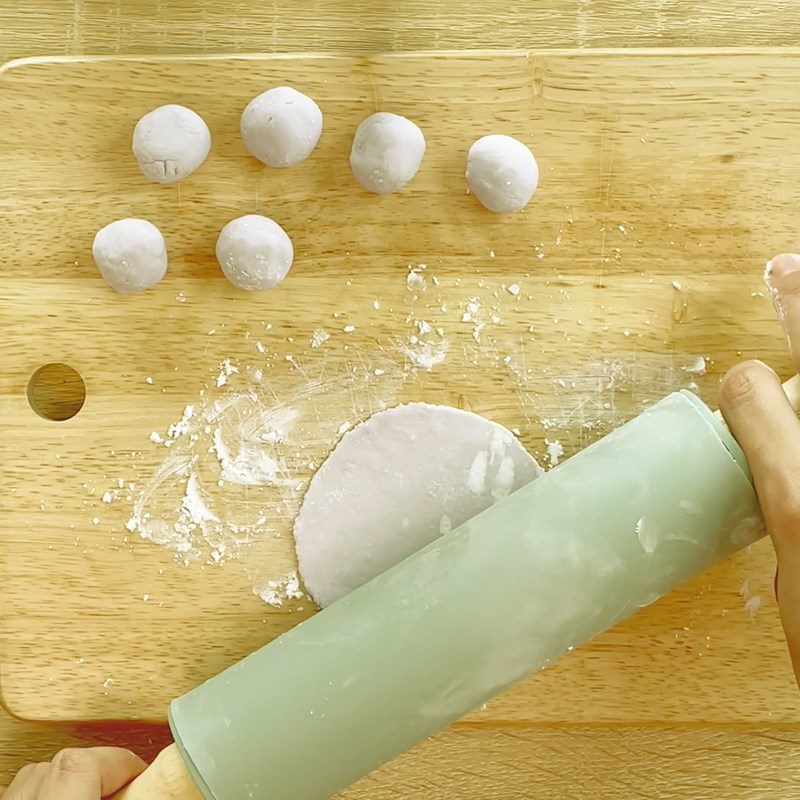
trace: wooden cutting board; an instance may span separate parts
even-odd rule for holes
[[[0,378],[0,565],[0,685],[4,704],[16,715],[39,720],[163,719],[169,701],[314,612],[307,598],[269,606],[253,590],[294,570],[291,522],[306,481],[344,429],[386,405],[417,399],[466,407],[519,430],[522,442],[541,458],[559,442],[568,456],[672,389],[693,385],[713,404],[719,376],[740,357],[759,356],[787,373],[792,369],[760,279],[764,261],[775,252],[796,249],[800,152],[793,144],[799,120],[800,52],[592,52],[415,54],[364,59],[321,56],[52,59],[13,62],[0,76],[0,236],[4,369]],[[796,692],[772,598],[773,557],[765,541],[694,581],[472,715],[467,722],[490,726],[560,723],[796,724]],[[325,115],[325,131],[312,158],[292,170],[270,170],[247,155],[238,135],[239,114],[252,95],[278,84],[291,84],[317,99]],[[352,133],[361,118],[378,109],[406,114],[420,123],[429,144],[421,171],[409,188],[383,199],[367,194],[353,182],[347,162]],[[186,104],[204,116],[214,136],[211,156],[198,172],[176,186],[156,186],[142,178],[129,152],[132,125],[146,110],[169,101]],[[240,424],[277,408],[299,413],[298,435],[280,450],[289,486],[218,486],[219,464],[210,450],[215,408]],[[259,296],[236,292],[222,277],[214,258],[215,235],[230,218],[255,211],[276,218],[295,241],[296,261],[284,285]],[[504,218],[487,213],[467,194],[463,175],[467,148],[480,134],[509,133],[527,141],[540,161],[540,190],[524,212]],[[102,283],[91,261],[91,241],[97,228],[122,216],[144,216],[162,228],[171,255],[168,275],[155,291],[123,299]],[[191,531],[185,534],[200,551],[186,559],[126,528],[138,500],[171,537],[186,481],[175,458],[191,461],[228,524],[242,525],[249,541],[223,552]],[[25,389],[37,368],[63,362],[81,374],[85,405],[68,421],[45,420],[31,409]],[[38,411],[63,416],[71,389],[33,391]],[[191,404],[193,429],[168,447],[149,438],[180,419]]]

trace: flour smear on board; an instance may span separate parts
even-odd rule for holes
[[[508,320],[528,291],[527,281],[478,280],[462,287],[461,278],[440,279],[429,263],[413,263],[402,276],[402,305],[375,295],[364,310],[364,318],[334,314],[332,320],[313,329],[304,341],[275,337],[271,324],[263,325],[264,334],[244,333],[252,346],[252,358],[229,357],[209,366],[209,379],[166,429],[149,432],[150,446],[163,449],[164,457],[148,481],[138,481],[127,530],[172,551],[179,562],[215,565],[239,560],[252,581],[253,591],[272,606],[297,597],[302,590],[297,576],[291,531],[309,481],[339,439],[348,430],[373,415],[404,400],[430,397],[424,386],[442,370],[449,370],[446,386],[477,385],[488,374],[497,397],[510,398],[525,435],[544,441],[542,455],[551,466],[633,416],[627,398],[637,398],[634,414],[674,389],[691,386],[706,366],[698,355],[642,354],[625,361],[604,358],[570,367],[561,356],[542,360],[541,323],[511,326]],[[474,458],[464,479],[466,487],[483,488],[491,465],[494,482],[505,482],[502,460],[492,465],[492,452]],[[370,318],[395,331],[385,345],[363,344],[358,337],[370,334]],[[439,533],[447,532],[458,522],[444,513],[436,524]],[[284,368],[279,381],[272,380],[278,364]],[[551,329],[558,330],[560,320],[547,320]],[[458,405],[459,393],[445,400]],[[220,336],[220,328],[211,328],[207,334]],[[536,257],[543,258],[543,249],[537,246]]]

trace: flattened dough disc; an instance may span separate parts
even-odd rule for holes
[[[310,594],[323,608],[350,592],[538,476],[543,471],[508,429],[470,412],[444,406],[414,403],[379,412],[346,434],[312,479],[295,523],[294,533],[301,575]]]

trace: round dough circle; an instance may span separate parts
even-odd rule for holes
[[[419,127],[411,120],[393,113],[379,112],[367,117],[358,127],[355,134],[350,157],[351,170],[363,188],[378,194],[388,194],[402,187],[414,177],[420,166],[425,150],[425,139]]]
[[[293,248],[290,238],[278,223],[262,215],[250,214],[232,220],[222,229],[216,244],[216,256],[224,274],[235,287],[250,291],[271,289],[282,281],[291,267],[293,259]]]
[[[413,403],[380,412],[345,434],[311,481],[295,523],[294,532],[300,571],[306,588],[322,608],[365,583],[541,474],[538,464],[505,427],[472,413],[444,406]]]
[[[531,151],[521,141],[505,135],[489,135],[478,139],[469,150],[467,162],[466,177],[470,189],[488,210],[498,213],[507,213],[519,211],[528,203],[537,188],[539,175],[538,165]]]
[[[316,147],[322,131],[322,114],[317,104],[309,97],[290,87],[283,86],[268,90],[251,100],[243,112],[240,123],[241,136],[247,149],[257,158],[271,167],[291,167],[305,160]]]
[[[168,260],[164,238],[158,228],[147,220],[132,218],[127,218],[112,222],[98,231],[94,239],[92,250],[94,260],[102,276],[111,287],[121,294],[133,294],[147,290],[157,284],[165,276]]]
[[[210,131],[202,118],[191,109],[178,105],[171,104],[159,107],[145,115],[138,121],[133,132],[132,149],[140,170],[149,180],[163,184],[175,183],[188,176],[202,164],[210,151],[211,141]]]

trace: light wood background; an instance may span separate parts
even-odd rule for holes
[[[436,49],[514,48],[722,47],[800,45],[799,10],[784,0],[712,0],[700,4],[689,0],[564,0],[507,2],[503,0],[406,0],[401,3],[385,0],[354,3],[350,0],[292,0],[290,8],[280,0],[223,2],[206,0],[4,0],[0,7],[0,60],[33,55],[77,54],[342,51],[355,54]]]
[[[247,366],[265,369],[264,391],[295,406],[311,380],[323,435],[290,456],[302,478],[329,452],[342,422],[357,422],[383,403],[417,400],[465,406],[521,431],[522,442],[541,455],[545,437],[561,439],[569,454],[694,377],[682,369],[703,354],[713,365],[698,385],[713,403],[717,378],[741,353],[786,362],[768,299],[759,295],[764,254],[792,249],[796,234],[794,180],[800,177],[800,153],[788,152],[776,131],[800,123],[795,103],[800,54],[597,54],[568,52],[561,54],[393,55],[370,58],[320,57],[50,61],[17,64],[1,77],[0,185],[7,222],[0,234],[0,250],[8,254],[0,286],[6,299],[12,367],[0,379],[0,410],[7,421],[3,444],[3,603],[0,679],[3,702],[18,716],[38,720],[164,719],[168,702],[265,643],[312,611],[307,601],[273,611],[251,593],[252,582],[239,564],[187,566],[125,529],[132,504],[100,500],[122,478],[143,487],[170,453],[147,438],[179,417],[184,404],[226,398],[229,389],[251,389]],[[760,596],[773,566],[764,545],[688,587],[497,702],[481,717],[503,722],[786,721],[800,719],[777,622],[763,611],[756,626],[745,611],[740,586]],[[313,158],[294,170],[266,170],[246,154],[237,131],[239,111],[262,86],[284,82],[301,87],[320,102],[327,130]],[[131,125],[149,108],[177,98],[198,111],[214,130],[214,155],[192,180],[167,188],[144,181],[127,151]],[[408,190],[380,200],[357,188],[346,166],[356,122],[381,107],[413,116],[427,133],[426,163]],[[289,229],[298,255],[289,279],[275,292],[245,295],[224,282],[213,254],[215,237],[227,220],[252,210],[270,214]],[[487,213],[463,188],[465,150],[484,131],[500,129],[529,140],[541,162],[542,186],[525,212],[504,217]],[[107,289],[93,265],[90,250],[94,232],[111,219],[140,214],[160,225],[170,246],[170,271],[156,291],[123,299]],[[55,425],[34,415],[24,387],[39,365],[59,361],[75,367],[87,385],[86,405],[75,418]],[[248,491],[276,537],[248,549],[263,563],[263,578],[278,578],[294,567],[290,513],[278,493]],[[417,333],[408,316],[444,326],[451,353],[436,370],[412,372],[394,343]],[[472,296],[481,298],[486,329],[478,346],[460,308]],[[430,287],[416,302],[406,286],[407,265],[423,262]],[[227,357],[242,371],[218,392],[212,381]],[[320,325],[334,335],[319,351],[308,344]],[[214,458],[200,466],[206,485],[219,480]],[[222,490],[217,505],[236,503],[234,490]],[[503,289],[512,281],[522,287],[518,298]],[[779,164],[781,181],[763,180]],[[564,420],[548,432],[541,419]],[[113,626],[115,647],[103,635]]]
[[[736,702],[726,706],[726,677],[719,677],[715,664],[705,677],[711,685],[709,713],[692,719],[692,725],[682,724],[687,718],[684,709],[677,705],[668,711],[669,725],[664,724],[662,699],[652,696],[658,709],[647,726],[563,726],[543,728],[510,718],[508,705],[498,707],[500,717],[506,715],[509,719],[475,720],[457,727],[360,785],[373,796],[400,792],[409,797],[423,792],[437,796],[475,796],[476,792],[514,797],[591,797],[619,797],[638,791],[645,796],[668,797],[679,793],[682,797],[752,797],[791,796],[791,788],[797,781],[795,746],[797,741],[790,681],[779,693],[768,697],[782,707],[779,713],[780,724],[771,724],[773,709],[759,704],[764,698],[743,706],[748,723],[709,727],[709,722],[719,722],[719,697],[723,695],[722,707],[735,710]],[[716,354],[715,375],[737,356],[736,349],[768,357],[780,354],[780,342],[775,339],[767,305],[743,290],[757,290],[757,276],[749,276],[749,269],[733,270],[733,265],[762,259],[761,247],[780,249],[791,244],[788,217],[779,220],[767,220],[767,224],[786,225],[785,240],[766,232],[760,244],[757,235],[753,249],[741,257],[728,253],[726,264],[731,264],[731,284],[700,306],[701,318],[732,290],[740,302],[748,302],[741,324],[735,320],[745,306],[732,305],[726,312],[725,326],[735,325],[731,338],[741,346],[731,345],[727,338],[709,346],[716,333],[711,325],[704,331],[687,331],[685,343],[697,344],[701,335],[703,352]],[[9,755],[0,765],[0,775],[8,776],[25,761],[43,757],[61,744],[102,740],[129,741],[143,753],[153,752],[166,738],[162,728],[111,729],[89,725],[71,729],[35,726],[10,721],[0,728],[0,753]],[[727,582],[724,592],[732,604],[744,602],[736,595],[740,578],[747,576],[753,580],[753,588],[766,602],[755,623],[740,627],[740,617],[733,628],[734,640],[743,633],[748,646],[768,648],[757,652],[777,659],[772,674],[788,675],[769,601],[769,554],[764,547],[745,561],[732,563],[727,574],[713,577],[714,586]],[[677,44],[697,43],[694,30],[748,32],[747,45],[760,34],[766,36],[767,25],[760,26],[768,10],[745,17],[704,16],[694,28],[679,30],[672,18],[660,27]],[[28,24],[29,42],[47,42],[44,49],[69,51],[59,32],[48,34],[47,14],[57,24],[61,11],[40,5]],[[655,28],[642,24],[636,38],[626,24],[635,15],[619,25],[620,44],[656,43],[645,37],[656,38]],[[91,30],[91,20],[100,25],[104,14],[84,4],[71,9],[78,28]],[[139,11],[116,7],[127,37],[131,37]],[[610,641],[600,651],[600,685],[614,670],[607,674],[604,655],[613,654],[615,643]],[[626,635],[642,637],[660,617],[647,618],[648,611],[640,617],[642,629],[628,631]],[[6,43],[16,30],[13,25],[2,25],[4,53],[21,56],[25,51],[9,49]],[[696,599],[689,593],[680,601],[686,605],[677,615],[683,618],[697,610]],[[445,15],[436,15],[435,25],[455,36],[456,24]],[[410,26],[411,48],[423,31],[423,9],[418,10],[417,26]],[[574,762],[578,759],[588,764],[592,779],[575,778]],[[104,46],[119,48],[126,38],[118,33],[117,45],[112,44],[113,34],[106,28]],[[787,185],[779,201],[786,215],[793,198]],[[610,37],[617,33],[591,27],[599,17],[593,16],[588,35]],[[337,11],[316,11],[316,20],[329,18],[335,27]],[[780,35],[786,19],[777,25],[775,5],[769,25]],[[713,394],[713,374],[702,384],[708,400]],[[611,4],[593,4],[593,10],[601,19]],[[169,43],[150,42],[140,49],[169,48]],[[555,702],[550,703],[551,719],[559,719]],[[186,25],[197,24],[195,16],[185,15]],[[210,47],[228,49],[222,38]],[[551,18],[549,31],[553,37],[558,30]],[[663,284],[651,295],[658,303]],[[402,36],[395,36],[396,47],[404,48]],[[737,326],[752,334],[749,343]],[[733,277],[736,271],[746,272],[746,279]],[[622,287],[618,300],[622,301],[628,295]],[[618,674],[619,682],[624,684],[629,676]],[[712,91],[717,98],[721,87],[717,84]],[[740,657],[735,651],[726,657],[732,660]],[[701,603],[700,616],[710,610]],[[717,622],[709,615],[705,620],[709,625]],[[437,775],[435,787],[431,785],[431,775]],[[716,637],[718,630],[714,627],[707,630]],[[692,631],[701,634],[697,628],[693,617]],[[247,40],[245,31],[242,41],[258,42],[255,38]],[[519,25],[520,36],[529,30]],[[687,651],[699,642],[687,643]],[[356,797],[361,790],[358,786],[352,793]],[[703,271],[710,273],[710,260]],[[677,4],[669,9],[681,11]],[[358,42],[350,47],[360,49]]]

